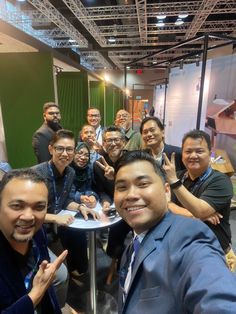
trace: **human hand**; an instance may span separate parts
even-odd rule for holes
[[[109,165],[106,161],[104,157],[102,156],[99,163],[99,161],[96,161],[97,165],[102,169],[104,170],[104,176],[109,180],[114,180],[114,168]]]
[[[74,221],[74,217],[72,215],[68,214],[63,214],[65,215],[56,215],[55,219],[55,223],[58,225],[65,226],[69,225]]]
[[[88,208],[92,208],[96,207],[96,205],[97,201],[94,195],[86,196],[88,195],[82,195],[80,198],[81,202],[87,206]]]
[[[206,221],[207,221],[214,225],[216,225],[220,224],[220,219],[224,217],[220,214],[221,213],[216,212],[210,215],[210,216],[203,220]]]
[[[102,205],[102,209],[104,213],[108,212],[110,210],[110,206],[111,206],[110,202],[106,201],[104,201]]]
[[[57,270],[65,259],[69,251],[65,250],[51,263],[50,263],[46,260],[42,261],[42,262],[39,267],[39,269],[35,276],[33,280],[32,287],[31,291],[27,294],[31,299],[35,307],[39,304],[49,286],[51,285],[55,277],[55,274]]]
[[[172,153],[171,156],[171,160],[169,160],[169,159],[165,153],[163,153],[164,160],[163,169],[165,170],[168,183],[170,184],[175,183],[178,179],[176,174],[175,159],[175,153]]]
[[[80,206],[80,211],[83,216],[85,220],[88,220],[88,215],[91,215],[92,216],[94,220],[100,219],[100,218],[99,214],[90,208],[87,208],[89,207],[82,205],[84,206]]]

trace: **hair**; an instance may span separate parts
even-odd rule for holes
[[[88,124],[84,124],[81,129],[80,133],[82,133],[84,128],[88,127],[93,129],[96,134],[96,131],[94,127],[92,125]]]
[[[89,107],[87,110],[87,114],[88,116],[88,112],[91,110],[97,110],[99,113],[100,115],[100,110],[98,108],[94,107]]]
[[[43,112],[45,113],[49,108],[53,107],[57,107],[59,110],[59,105],[53,102],[46,102],[43,106]]]
[[[144,118],[141,122],[140,127],[140,132],[142,135],[144,124],[149,121],[153,121],[156,122],[157,125],[160,129],[161,130],[163,131],[164,130],[164,126],[162,122],[161,122],[159,118],[155,117],[148,117]]]
[[[1,203],[2,193],[5,187],[10,181],[14,179],[23,180],[30,180],[31,182],[38,183],[44,183],[48,190],[48,187],[46,179],[44,177],[34,170],[30,168],[27,168],[23,169],[19,169],[11,170],[4,175],[0,183],[0,201]]]
[[[85,147],[88,151],[90,154],[90,149],[88,145],[86,144],[88,143],[82,142],[78,142],[76,148],[75,147],[75,152],[78,152],[81,148]]]
[[[155,159],[149,154],[147,152],[138,150],[133,150],[135,151],[129,151],[123,154],[121,158],[119,160],[115,168],[115,176],[121,168],[129,164],[139,161],[146,161],[150,163],[153,167],[156,174],[160,177],[164,184],[166,181],[166,175],[164,169],[156,163]]]
[[[125,139],[125,132],[123,131],[124,130],[114,125],[112,125],[107,127],[103,130],[103,142],[105,139],[106,133],[111,132],[119,132],[121,135],[121,137],[124,141]]]
[[[211,151],[211,143],[210,136],[205,132],[201,130],[199,130],[195,129],[190,131],[185,134],[182,140],[182,148],[185,142],[188,138],[197,139],[203,139],[201,140],[205,139],[206,142],[208,147],[209,151]]]
[[[73,132],[69,130],[63,129],[61,129],[56,132],[55,133],[51,141],[50,140],[50,145],[54,145],[58,140],[66,138],[66,139],[70,139],[75,141],[75,138]]]

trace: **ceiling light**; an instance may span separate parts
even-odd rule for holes
[[[156,22],[156,26],[159,27],[164,27],[165,25],[165,23],[164,22],[160,20],[160,22],[159,20],[157,24]]]
[[[175,23],[175,25],[179,26],[183,24],[184,22],[182,19],[178,18]]]
[[[162,14],[158,14],[160,15],[157,15],[157,19],[160,20],[162,20],[166,18],[166,15]]]
[[[157,64],[157,61],[154,61],[151,63],[156,64]]]
[[[126,69],[130,69],[130,66],[126,66]]]
[[[182,13],[178,15],[178,18],[183,19],[188,17],[188,14],[186,13]]]
[[[110,37],[109,39],[108,37],[108,42],[111,43],[115,43],[116,42],[116,38],[112,37]]]
[[[16,0],[19,2],[25,2],[27,0]]]

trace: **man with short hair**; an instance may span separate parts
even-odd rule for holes
[[[125,138],[126,142],[125,149],[128,150],[137,150],[142,148],[142,139],[140,133],[133,130],[131,126],[132,124],[131,116],[129,112],[123,109],[120,109],[116,114],[115,125],[123,129],[125,133]]]
[[[211,168],[210,164],[211,144],[210,137],[206,132],[199,130],[192,130],[184,135],[182,142],[182,159],[185,166],[186,170],[176,173],[173,155],[171,161],[166,155],[164,168],[167,174],[167,178],[173,193],[172,202],[169,206],[175,213],[184,214],[190,212],[194,217],[202,219],[216,235],[226,255],[231,249],[231,233],[229,221],[231,200],[233,196],[233,190],[231,181],[226,175]]]
[[[64,248],[68,249],[68,253],[67,264],[69,272],[76,270],[81,274],[87,271],[88,264],[87,249],[86,234],[82,231],[66,227],[73,222],[74,218],[72,215],[57,215],[61,210],[66,209],[74,211],[80,211],[86,220],[90,213],[94,219],[99,218],[93,210],[88,208],[83,204],[79,204],[74,201],[74,196],[75,190],[73,186],[75,171],[69,166],[74,157],[75,141],[73,133],[69,130],[61,129],[55,133],[48,148],[51,155],[51,160],[40,164],[33,167],[36,171],[42,175],[47,179],[49,187],[48,212],[45,221],[50,224],[48,227],[48,236],[52,243],[56,237],[52,223],[58,224],[58,234]]]
[[[65,251],[52,263],[50,263],[47,247],[46,237],[42,227],[47,210],[48,196],[48,189],[45,181],[41,176],[31,169],[26,169],[22,170],[13,170],[5,174],[1,182],[0,193],[0,313],[13,313],[30,314],[39,313],[43,314],[52,313],[61,313],[53,290],[52,283],[57,269],[59,268],[66,256],[67,252]]]
[[[163,153],[165,153],[169,159],[173,151],[175,154],[175,159],[176,169],[179,170],[185,169],[184,164],[183,166],[182,159],[181,148],[176,146],[166,144],[164,141],[164,126],[160,120],[156,117],[148,117],[143,119],[140,126],[140,131],[143,141],[147,148],[147,150],[153,157],[159,165],[164,165],[164,160]]]
[[[53,136],[56,131],[62,128],[60,125],[61,116],[60,112],[59,107],[56,103],[52,102],[48,102],[44,104],[43,108],[43,112],[44,122],[40,128],[34,133],[32,140],[32,144],[37,161],[39,163],[50,160],[51,156],[48,150],[48,146]]]
[[[121,262],[118,313],[127,314],[152,314],[157,313],[166,314],[173,313],[177,314],[188,313],[223,313],[232,314],[236,313],[236,282],[235,275],[229,271],[226,265],[223,252],[215,236],[209,228],[199,220],[184,217],[168,212],[168,203],[170,195],[169,186],[166,182],[164,173],[154,160],[148,153],[141,151],[133,151],[125,154],[121,157],[116,170],[114,199],[116,208],[121,216],[134,230],[134,238],[131,244],[124,253]]]
[[[87,111],[87,120],[88,124],[94,127],[96,134],[96,140],[101,146],[102,144],[102,137],[103,129],[100,123],[101,123],[101,115],[99,109],[93,107],[89,107]]]
[[[83,125],[83,126],[80,133],[81,140],[87,144],[90,150],[90,161],[91,165],[98,159],[99,159],[101,155],[100,156],[99,151],[101,151],[102,147],[97,141],[96,139],[96,135],[95,128],[92,126],[88,124],[87,125]]]

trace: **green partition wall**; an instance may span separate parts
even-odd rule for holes
[[[123,96],[122,90],[119,89],[109,84],[105,84],[105,82],[95,81],[90,81],[90,107],[95,107],[99,109],[101,113],[103,120],[102,119],[102,124],[106,126],[113,124],[116,112],[123,107]]]
[[[81,128],[82,125],[86,123],[86,116],[88,105],[88,77],[85,71],[79,72],[62,72],[57,75],[57,80],[58,100],[60,105],[62,116],[62,123],[63,127],[69,129],[73,131],[76,137],[78,136],[78,132]]]
[[[42,53],[33,52],[29,53],[0,53],[0,103],[1,103],[8,159],[13,168],[25,167],[30,166],[36,163],[31,143],[32,141],[32,135],[37,128],[41,125],[43,120],[42,111],[43,103],[47,101],[54,101],[53,66],[52,57],[50,53]]]

